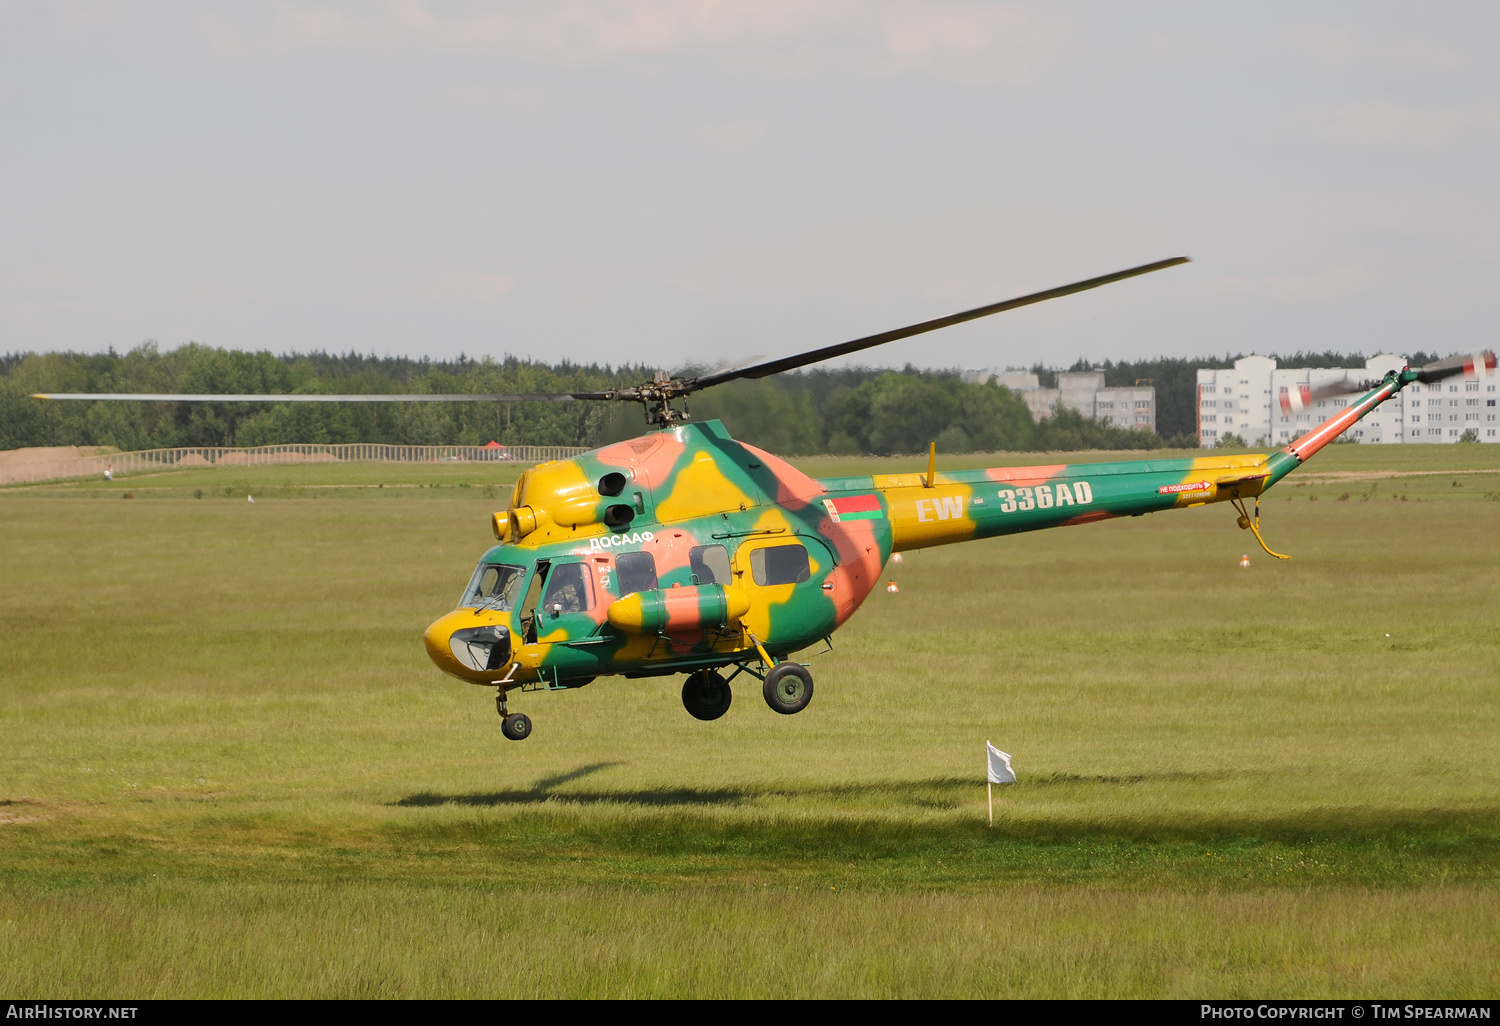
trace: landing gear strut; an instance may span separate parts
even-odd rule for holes
[[[687,711],[695,718],[706,721],[717,719],[727,711],[732,701],[732,693],[728,683],[716,670],[702,669],[690,674],[683,685],[682,700]]]
[[[794,714],[806,708],[813,696],[813,680],[810,672],[805,666],[791,662],[782,662],[773,667],[764,678],[763,695],[768,705],[773,711],[786,715]]]
[[[507,739],[515,741],[524,740],[529,737],[532,731],[532,724],[528,716],[523,713],[512,714],[508,712],[505,690],[503,688],[497,693],[496,700],[497,713],[502,717],[502,733]]]

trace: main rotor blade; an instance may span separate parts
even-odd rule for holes
[[[759,378],[860,351],[868,348],[1024,306],[1088,290],[1107,284],[1188,262],[1190,258],[1176,257],[962,312],[746,368],[728,370],[698,377],[685,383],[689,392],[739,378]]]
[[[34,393],[31,398],[47,400],[135,401],[207,402],[320,402],[324,403],[345,402],[562,402],[578,400],[626,398],[623,394],[611,392],[579,392],[569,393],[491,394],[464,393],[456,394],[229,394],[117,393]]]

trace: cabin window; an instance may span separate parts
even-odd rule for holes
[[[567,563],[554,566],[548,578],[543,606],[549,614],[584,612],[594,607],[592,582],[584,563]]]
[[[657,586],[657,569],[652,553],[645,551],[617,553],[615,563],[618,591],[621,598],[637,592],[654,590]]]
[[[766,586],[801,583],[810,579],[811,574],[810,561],[806,548],[800,544],[794,544],[764,547],[752,551],[750,560],[753,580],[758,585]]]
[[[724,545],[715,544],[693,547],[689,552],[690,568],[694,583],[700,585],[727,585],[731,583],[732,577],[727,551]]]

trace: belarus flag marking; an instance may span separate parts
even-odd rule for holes
[[[832,520],[836,523],[846,521],[883,519],[884,515],[876,495],[868,495],[822,500]]]

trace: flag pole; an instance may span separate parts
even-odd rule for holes
[[[989,805],[989,828],[993,827],[993,782],[987,782]]]
[[[993,783],[989,778],[990,775],[988,766],[989,760],[988,751],[990,746],[988,739],[986,742],[986,761],[987,791],[989,811],[989,827],[993,828]]]

